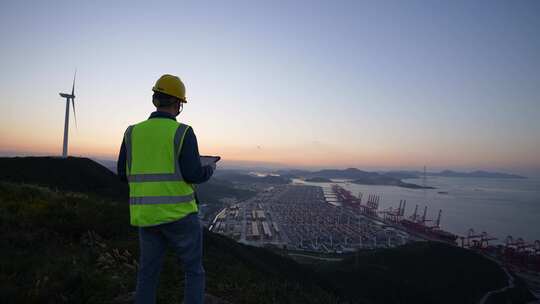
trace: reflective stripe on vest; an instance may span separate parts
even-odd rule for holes
[[[179,203],[192,201],[194,198],[194,194],[191,194],[183,196],[156,196],[134,197],[130,197],[130,204],[135,205],[158,204],[175,204]]]
[[[162,174],[136,174],[130,175],[127,177],[129,182],[142,182],[161,181],[168,181],[183,180],[182,176],[175,173],[170,174],[166,173]]]

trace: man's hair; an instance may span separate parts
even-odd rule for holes
[[[164,107],[169,106],[175,103],[180,101],[179,99],[173,96],[159,92],[154,92],[152,99],[153,103],[156,107]]]

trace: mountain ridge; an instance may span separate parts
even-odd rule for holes
[[[464,172],[449,170],[443,170],[439,172],[426,172],[426,176],[454,177],[477,178],[491,178],[514,179],[527,179],[527,177],[519,175],[506,173],[485,171],[483,170],[477,170],[468,172]],[[406,171],[408,170],[401,171],[397,171],[388,171],[383,173],[394,177],[400,176],[403,178],[420,178],[425,174],[420,171]]]
[[[278,171],[283,177],[292,178],[304,178],[308,181],[312,181],[319,182],[323,180],[340,179],[348,180],[353,183],[367,185],[384,185],[415,189],[434,189],[433,187],[418,185],[416,184],[403,182],[399,177],[373,172],[365,171],[355,168],[348,168],[343,170],[337,169],[325,169],[317,171],[291,170],[286,170]]]
[[[88,158],[70,157],[66,158],[54,157],[0,157],[0,181],[6,181],[39,185],[66,191],[70,191],[95,194],[116,200],[127,199],[128,195],[128,187],[126,183],[121,182],[115,174],[102,165]]]

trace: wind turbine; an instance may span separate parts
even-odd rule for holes
[[[71,100],[73,107],[74,116],[75,120],[75,124],[77,125],[76,118],[75,106],[74,101],[75,97],[74,90],[76,74],[76,69],[75,71],[73,81],[72,90],[71,94],[65,93],[59,93],[59,94],[62,98],[66,98],[65,124],[64,127],[63,148],[62,157],[66,159],[68,152],[68,139],[69,119],[69,114],[70,100]]]

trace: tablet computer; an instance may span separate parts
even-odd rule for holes
[[[200,161],[202,166],[210,165],[210,164],[218,162],[220,160],[220,156],[200,156]]]

